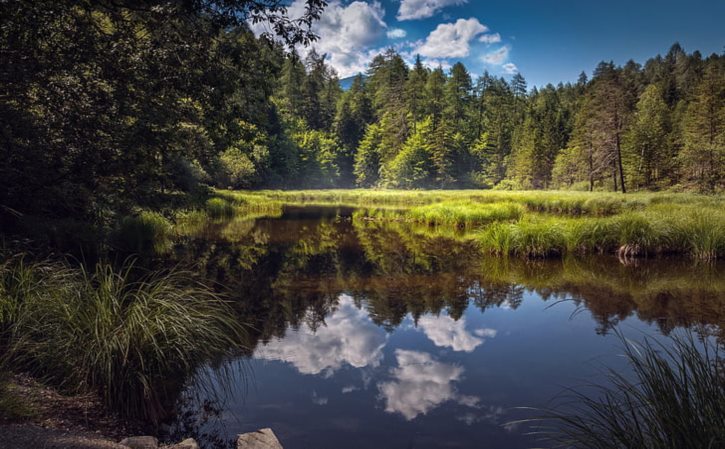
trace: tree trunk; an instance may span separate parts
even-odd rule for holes
[[[593,191],[594,181],[593,158],[593,149],[591,144],[590,142],[588,152],[589,174],[589,191],[591,192]]]
[[[616,134],[616,154],[618,166],[622,193],[626,193],[625,180],[623,170],[622,158],[621,149],[620,135],[618,131]]]

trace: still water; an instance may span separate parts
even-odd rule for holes
[[[200,265],[207,276],[233,294],[241,317],[252,327],[249,346],[240,357],[215,367],[235,379],[214,403],[215,417],[207,421],[195,414],[191,418],[201,432],[222,440],[244,432],[271,426],[286,449],[323,448],[524,448],[540,445],[526,426],[512,422],[537,414],[519,407],[546,407],[564,388],[603,381],[603,366],[626,369],[615,328],[630,338],[659,337],[686,328],[718,338],[725,316],[723,265],[698,265],[688,260],[640,260],[626,265],[611,257],[557,261],[525,261],[493,258],[480,254],[472,243],[450,231],[371,221],[345,208],[287,207],[281,217],[240,217],[229,222],[210,224],[201,238],[190,238],[176,254]],[[204,400],[205,391],[190,389]]]

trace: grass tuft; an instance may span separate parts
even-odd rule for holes
[[[171,248],[173,232],[172,231],[172,223],[165,217],[159,213],[148,211],[142,211],[138,215],[124,217],[121,221],[113,236],[113,243],[120,249],[128,253],[144,254],[153,253],[161,254],[166,252]]]
[[[230,218],[234,216],[235,212],[234,206],[223,198],[217,198],[210,198],[206,203],[206,210],[210,217],[214,219]]]
[[[692,334],[670,338],[671,345],[645,340],[641,345],[626,341],[623,337],[625,355],[633,373],[633,378],[623,373],[609,370],[607,386],[594,386],[594,393],[574,390],[569,391],[560,407],[546,411],[542,417],[526,421],[539,424],[544,437],[556,447],[599,449],[638,448],[659,449],[711,449],[725,447],[725,427],[722,422],[725,415],[725,366],[721,357],[722,348],[708,340],[703,344],[697,343]]]
[[[187,378],[197,367],[240,346],[244,332],[228,305],[207,288],[193,281],[190,273],[179,271],[139,275],[131,262],[117,270],[106,264],[98,264],[93,271],[74,269],[58,263],[25,263],[21,257],[0,264],[0,340],[5,348],[6,360],[16,368],[28,370],[51,384],[71,390],[96,389],[108,407],[127,416],[139,417],[157,423],[164,418],[169,406]]]

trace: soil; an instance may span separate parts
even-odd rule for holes
[[[22,413],[12,417],[0,410],[0,447],[7,449],[76,448],[83,449],[128,449],[116,443],[127,436],[144,434],[140,427],[107,413],[104,409],[98,397],[89,394],[79,395],[64,395],[26,375],[12,375],[5,384],[5,390],[22,409]]]

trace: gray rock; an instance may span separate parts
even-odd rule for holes
[[[167,447],[169,448],[166,449],[199,449],[199,446],[196,441],[192,438],[188,438],[186,439],[173,445]]]
[[[128,447],[132,449],[158,449],[158,441],[156,437],[150,436],[135,436],[123,439],[120,444]]]
[[[237,442],[237,449],[284,449],[270,427],[255,431],[239,435]]]

